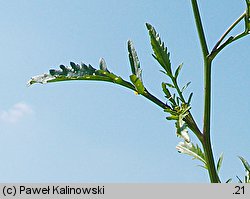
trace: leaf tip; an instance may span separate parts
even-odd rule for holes
[[[148,30],[152,29],[153,26],[149,23],[146,23],[146,26]]]
[[[33,84],[38,83],[45,84],[54,79],[56,78],[50,74],[44,74],[42,75],[38,75],[33,77],[28,81],[26,85],[29,87],[30,86]]]
[[[99,66],[101,70],[105,71],[109,71],[107,69],[107,65],[104,59],[105,58],[100,58],[99,62]]]

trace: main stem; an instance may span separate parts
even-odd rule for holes
[[[212,183],[216,183],[220,182],[215,165],[212,148],[210,131],[211,105],[211,68],[212,62],[213,61],[208,58],[207,57],[204,61],[204,109],[203,134],[203,138],[202,143],[206,159],[208,172],[209,172],[210,180]]]
[[[197,2],[197,0],[191,0],[194,15],[197,29],[201,46],[203,55],[204,65],[204,117],[203,126],[202,143],[206,159],[207,165],[206,164],[209,174],[210,180],[212,183],[216,183],[220,182],[215,166],[215,165],[212,148],[210,134],[210,128],[211,106],[211,69],[212,59],[209,58],[209,53],[203,28],[199,10]]]
[[[203,57],[206,58],[209,53],[204,32],[201,19],[199,9],[197,2],[197,0],[191,0],[192,4],[193,11],[195,19],[196,26],[198,33],[200,41],[203,54]]]

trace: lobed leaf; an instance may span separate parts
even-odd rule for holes
[[[164,42],[162,42],[159,35],[155,30],[153,26],[148,23],[146,23],[146,26],[149,32],[150,39],[152,48],[154,53],[153,56],[165,70],[168,76],[172,77],[171,65],[170,58],[170,54],[167,49],[167,47],[165,47]]]
[[[176,146],[177,151],[181,153],[186,154],[193,157],[193,159],[197,159],[204,163],[204,168],[207,168],[207,164],[205,160],[205,156],[200,147],[197,144],[196,147],[193,143],[181,142]]]
[[[128,44],[129,60],[130,62],[132,73],[133,74],[137,76],[140,80],[141,82],[142,80],[142,74],[141,76],[142,72],[140,66],[139,57],[138,59],[137,53],[135,49],[132,41],[130,40],[129,39]]]
[[[35,83],[40,83],[44,84],[50,82],[66,81],[73,80],[87,80],[106,81],[121,84],[125,82],[123,79],[108,71],[107,66],[103,57],[100,61],[100,70],[95,69],[95,68],[90,65],[87,66],[87,65],[83,63],[80,65],[73,62],[70,62],[70,66],[68,66],[60,65],[58,70],[54,69],[49,70],[49,73],[35,76],[30,79],[27,84],[29,86]],[[133,89],[133,88],[132,84],[128,86]]]

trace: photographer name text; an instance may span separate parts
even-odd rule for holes
[[[100,186],[86,187],[77,187],[65,185],[65,186],[56,185],[50,186],[50,185],[43,187],[32,187],[21,185],[23,186],[4,186],[2,192],[3,190],[3,195],[7,196],[8,195],[13,195],[11,196],[20,195],[103,195],[104,193],[104,186]]]

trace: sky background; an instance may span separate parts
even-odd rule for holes
[[[32,76],[44,73],[63,64],[68,65],[70,61],[89,63],[98,68],[99,57],[104,57],[110,70],[125,79],[129,79],[130,69],[127,53],[127,40],[132,39],[137,50],[143,72],[143,81],[148,90],[161,99],[165,100],[161,88],[161,82],[167,79],[160,71],[160,67],[153,58],[145,23],[149,22],[156,28],[171,53],[171,60],[173,67],[185,63],[179,80],[183,86],[188,80],[192,82],[186,93],[194,92],[192,104],[192,112],[198,124],[202,127],[203,95],[203,73],[201,53],[190,2],[185,0],[147,0],[127,1],[107,0],[0,0],[0,57],[1,63],[0,96],[0,182],[153,182],[209,182],[207,172],[197,165],[201,164],[188,156],[179,154],[175,148],[180,139],[176,137],[174,123],[166,120],[167,114],[154,104],[126,89],[110,83],[79,81],[38,85],[27,87],[26,83]],[[213,67],[212,139],[216,161],[223,151],[224,159],[221,171],[222,182],[232,177],[237,182],[236,175],[242,177],[245,173],[240,161],[236,156],[241,155],[250,161],[249,109],[250,61],[249,51],[250,37],[246,37],[227,48],[215,59]],[[245,1],[210,0],[199,2],[209,47],[211,49],[222,34],[245,10]],[[243,22],[235,32],[238,33],[244,29]],[[197,141],[191,136],[192,141]]]

